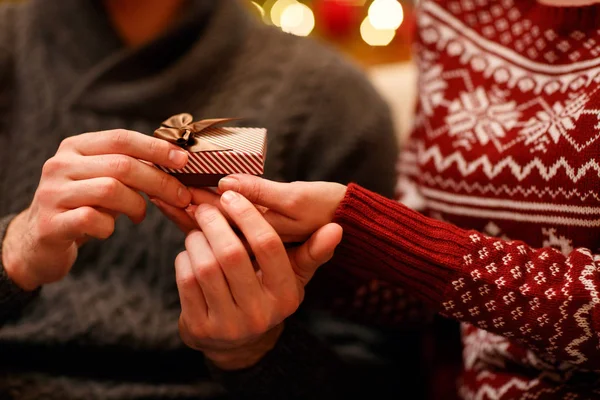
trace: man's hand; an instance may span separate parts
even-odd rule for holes
[[[312,277],[318,267],[329,260],[341,239],[342,231],[337,224],[328,224],[320,229],[304,244],[293,249],[286,249],[276,232],[259,211],[245,197],[233,192],[225,192],[221,199],[222,208],[244,236],[255,258],[254,263],[240,239],[225,216],[214,206],[203,204],[197,207],[194,217],[200,229],[191,231],[186,238],[186,250],[178,256],[175,263],[177,283],[181,300],[180,333],[183,341],[190,347],[201,351],[218,366],[224,369],[241,369],[255,364],[275,345],[285,319],[297,310],[304,297],[304,287]]]
[[[270,223],[285,242],[300,242],[304,240],[318,229],[332,221],[335,212],[345,195],[347,187],[338,183],[322,182],[303,182],[281,183],[245,174],[227,176],[220,181],[217,194],[211,190],[190,188],[192,195],[192,205],[209,204],[220,209],[227,218],[227,214],[220,193],[230,190],[237,192],[246,198],[259,208],[265,219]],[[186,233],[197,228],[196,220],[183,210],[167,205],[160,201],[153,202],[174,222]]]
[[[59,280],[67,274],[76,259],[79,246],[89,238],[105,239],[112,235],[116,217],[122,213],[127,216],[137,224],[145,218],[146,202],[139,192],[158,198],[166,204],[178,207],[185,207],[191,202],[191,194],[179,181],[151,165],[157,164],[170,168],[182,168],[187,162],[187,154],[177,147],[165,141],[136,132],[123,130],[113,130],[83,134],[65,139],[61,144],[56,154],[45,163],[39,184],[30,207],[15,218],[9,226],[2,246],[2,261],[7,273],[16,284],[27,290],[33,290],[42,285]]]

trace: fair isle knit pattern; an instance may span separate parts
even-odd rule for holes
[[[422,0],[419,7],[416,51],[420,73],[415,125],[409,143],[399,161],[398,199],[401,203],[390,202],[352,185],[335,218],[345,229],[345,239],[336,260],[347,270],[366,278],[382,280],[406,287],[435,305],[443,315],[463,322],[464,367],[459,390],[464,399],[600,399],[600,293],[600,198],[599,194],[600,160],[600,6],[553,8],[530,1],[504,0]]]
[[[442,309],[448,316],[472,323],[463,325],[465,375],[460,394],[468,399],[531,398],[592,398],[591,393],[568,393],[568,382],[576,380],[579,369],[599,369],[598,350],[598,269],[593,252],[597,252],[600,203],[598,196],[600,117],[597,91],[600,87],[600,34],[592,22],[598,11],[589,7],[587,21],[582,10],[556,10],[523,1],[472,1],[424,2],[419,18],[420,30],[420,104],[413,142],[417,152],[412,167],[423,174],[416,181],[430,215],[495,236],[524,242],[503,242],[473,234],[473,250],[464,256],[464,274],[454,281]],[[539,370],[539,374],[506,374],[512,363],[526,370]],[[535,251],[526,245],[545,248]]]

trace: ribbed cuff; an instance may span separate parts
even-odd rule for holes
[[[343,268],[352,274],[359,275],[364,279],[377,279],[407,288],[422,300],[434,306],[438,306],[448,285],[460,270],[468,241],[468,232],[447,223],[426,217],[396,201],[388,199],[354,184],[350,184],[345,197],[336,211],[334,221],[342,226],[344,231],[342,240],[332,261],[336,268]]]
[[[20,312],[23,307],[32,299],[38,295],[40,288],[30,292],[24,290],[15,284],[11,278],[7,275],[2,262],[2,246],[8,226],[17,215],[11,214],[0,219],[0,322],[13,314]]]
[[[314,399],[319,400],[343,398],[350,393],[346,388],[350,387],[349,383],[344,381],[345,374],[343,364],[335,353],[291,319],[288,319],[276,345],[261,361],[254,366],[246,369],[234,371],[225,371],[218,368],[208,360],[206,361],[213,378],[223,386],[235,399],[248,399],[277,400],[281,399],[294,400]]]

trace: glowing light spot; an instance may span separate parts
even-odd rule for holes
[[[378,29],[373,26],[370,21],[370,18],[366,17],[361,24],[360,29],[361,37],[368,45],[373,46],[387,46],[394,38],[396,33],[394,29]]]
[[[379,30],[395,30],[400,27],[404,19],[404,14],[402,6],[397,0],[374,0],[369,7],[368,12],[368,17],[372,26]]]
[[[278,0],[271,6],[270,12],[271,22],[276,26],[281,27],[281,21],[282,15],[286,8],[292,5],[298,4],[298,0]]]
[[[256,8],[260,14],[263,19],[265,16],[265,12],[263,8],[257,3],[253,1],[251,1],[251,5],[252,3]]]
[[[282,12],[280,21],[281,29],[286,32],[299,36],[307,36],[311,33],[315,26],[315,20],[313,12],[307,5],[297,2],[294,3],[287,6]]]

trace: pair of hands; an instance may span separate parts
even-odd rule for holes
[[[221,181],[222,196],[209,191],[188,189],[177,180],[151,165],[156,164],[171,168],[182,168],[187,161],[187,153],[165,141],[132,131],[115,130],[74,136],[62,142],[56,154],[44,164],[39,185],[31,205],[11,222],[2,245],[2,261],[7,273],[16,284],[27,291],[60,280],[69,272],[77,257],[78,248],[90,238],[106,239],[113,234],[116,218],[123,214],[137,224],[145,218],[146,203],[140,193],[149,195],[155,204],[187,233],[186,250],[176,260],[177,281],[182,305],[180,332],[186,344],[201,351],[223,368],[238,368],[252,364],[274,345],[284,319],[296,310],[304,295],[304,287],[318,266],[328,261],[341,238],[341,228],[329,222],[346,189],[342,185],[323,183],[278,183],[247,176],[238,176]],[[283,241],[305,243],[291,250],[285,248]],[[239,230],[246,239],[240,239],[235,230]]]
[[[175,262],[178,286],[182,308],[180,327],[182,338],[188,346],[200,350],[219,367],[226,369],[239,369],[252,365],[262,358],[275,344],[281,332],[283,321],[297,310],[304,297],[304,288],[318,267],[329,260],[341,238],[342,232],[339,226],[328,222],[326,217],[320,218],[310,217],[300,221],[292,219],[286,209],[286,214],[262,207],[258,207],[236,191],[225,190],[221,196],[208,191],[191,189],[195,205],[189,208],[189,216],[185,211],[165,204],[159,200],[153,200],[157,206],[187,232],[186,251],[180,254]],[[244,187],[255,190],[261,187],[269,187],[273,183],[257,178],[240,176],[240,181],[253,183]],[[277,227],[287,238],[304,242],[297,247],[286,248]],[[293,209],[292,213],[299,217],[312,215],[305,209]],[[288,189],[286,199],[292,195]]]

